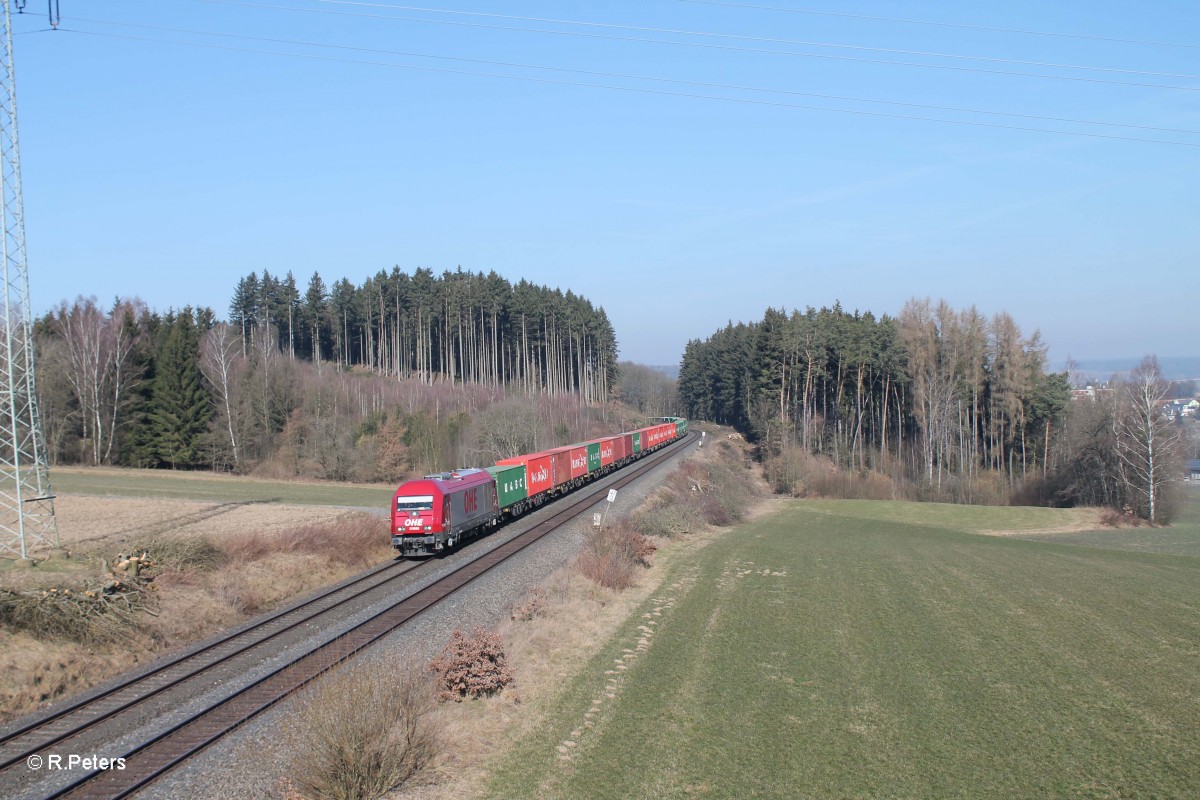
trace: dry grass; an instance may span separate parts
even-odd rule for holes
[[[106,497],[79,494],[59,494],[55,501],[55,515],[63,546],[73,550],[81,549],[85,543],[98,543],[104,547],[127,544],[140,538],[174,535],[190,538],[205,537],[215,542],[228,535],[239,536],[249,531],[283,531],[302,526],[335,521],[346,515],[346,510],[333,507],[271,503],[202,502],[169,498]]]
[[[0,572],[0,630],[14,651],[4,653],[5,689],[0,694],[0,719],[7,719],[90,686],[94,682],[239,623],[251,615],[392,557],[383,523],[373,516],[340,511],[331,523],[284,527],[256,522],[248,529],[224,531],[221,535],[143,532],[133,537],[113,536],[84,543],[70,562],[47,562],[33,570]],[[102,569],[102,558],[114,569],[118,553],[147,549],[154,565],[139,576],[137,593],[102,595],[104,604],[83,594],[123,576]],[[155,614],[144,613],[147,601]],[[258,507],[259,515],[271,507]],[[284,519],[293,519],[285,508]]]
[[[391,553],[386,523],[372,516],[352,513],[332,522],[300,526],[281,531],[253,531],[221,541],[220,546],[234,564],[247,564],[281,554],[316,556],[330,563],[351,568],[360,568],[379,561]]]
[[[0,628],[0,673],[6,677],[0,684],[0,708],[5,711],[5,718],[34,711],[41,705],[61,697],[81,691],[92,685],[98,676],[108,676],[124,667],[123,654],[101,653],[79,643],[41,640],[26,633],[14,633]]]
[[[322,679],[302,694],[288,725],[294,756],[283,792],[286,797],[316,800],[375,800],[407,780],[435,756],[442,744],[432,712],[434,705],[432,690],[426,677],[419,670],[409,669],[382,672],[368,664],[347,665]]]
[[[549,597],[547,591],[541,587],[532,587],[520,601],[514,605],[511,614],[511,620],[516,621],[528,622],[545,615],[548,609]]]

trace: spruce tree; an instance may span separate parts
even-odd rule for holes
[[[212,404],[204,386],[199,363],[199,335],[191,308],[186,308],[175,317],[166,335],[157,363],[148,417],[150,454],[160,464],[169,464],[173,469],[197,466],[202,462],[202,444],[212,416]]]

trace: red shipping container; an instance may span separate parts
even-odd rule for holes
[[[633,446],[633,433],[624,433],[619,435],[619,439],[621,444],[620,459],[628,458],[634,455]]]
[[[571,479],[571,463],[570,448],[563,447],[544,451],[543,455],[549,456],[551,460],[552,484],[556,488]]]
[[[651,426],[643,430],[643,439],[644,445],[648,448],[652,448],[660,444],[658,432],[658,428],[655,426]]]
[[[669,430],[669,426],[664,424],[664,425],[651,426],[653,446],[659,446],[665,443],[670,437]]]
[[[601,462],[601,466],[608,466],[612,464],[615,459],[615,437],[608,437],[596,440],[600,444]]]
[[[550,455],[538,454],[530,454],[497,461],[498,466],[514,464],[525,464],[528,493],[530,497],[548,490],[553,487],[552,463]]]
[[[587,445],[585,444],[564,448],[569,451],[570,457],[569,463],[570,471],[570,476],[572,479],[584,476],[588,473]]]

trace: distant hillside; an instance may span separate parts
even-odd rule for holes
[[[1130,357],[1128,358],[1082,359],[1076,362],[1076,371],[1084,373],[1099,381],[1105,381],[1115,373],[1127,372],[1140,362],[1141,357]],[[1184,380],[1200,378],[1200,357],[1159,357],[1160,366],[1166,378],[1172,380]],[[1061,371],[1066,368],[1065,363],[1060,363],[1056,368]]]
[[[679,375],[679,365],[645,365],[649,368],[657,372],[664,374],[673,379],[677,380]]]

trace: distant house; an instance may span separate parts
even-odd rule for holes
[[[1196,482],[1200,482],[1200,459],[1192,459],[1187,462],[1187,476],[1190,481]]]
[[[1162,412],[1165,417],[1170,420],[1174,420],[1180,418],[1186,418],[1195,417],[1200,404],[1196,399],[1188,398],[1180,398],[1167,401],[1162,408]]]

